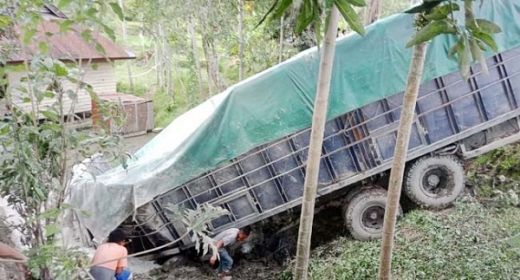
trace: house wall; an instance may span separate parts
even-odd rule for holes
[[[116,80],[115,69],[112,63],[106,62],[101,62],[94,64],[98,67],[88,66],[83,67],[84,73],[83,82],[90,84],[96,93],[100,94],[105,93],[116,93]],[[31,102],[23,102],[23,98],[24,94],[18,89],[21,87],[26,87],[26,82],[22,81],[22,78],[27,74],[23,71],[15,71],[9,73],[8,77],[9,81],[9,87],[13,94],[13,101],[15,105],[26,111],[30,111],[32,107]],[[72,105],[75,113],[91,112],[91,98],[87,91],[83,90],[79,90],[77,94],[77,98],[74,102],[67,94],[64,97],[64,108],[65,112],[70,112]],[[45,98],[40,104],[40,107],[50,106],[55,103],[56,99]],[[65,91],[69,89],[76,91],[76,84],[68,82],[64,82],[62,86]]]

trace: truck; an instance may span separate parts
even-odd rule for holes
[[[241,227],[253,224],[301,205],[309,142],[312,96],[315,83],[318,50],[313,49],[237,85],[220,97],[214,111],[177,146],[171,155],[166,144],[174,138],[171,130],[167,129],[157,141],[146,146],[137,154],[142,163],[141,167],[99,176],[95,187],[121,186],[118,182],[139,178],[140,184],[154,190],[150,193],[138,188],[133,189],[135,211],[122,225],[133,237],[140,250],[157,247],[180,238],[168,251],[175,255],[194,245],[192,239],[185,235],[188,227],[167,210],[172,206],[192,210],[205,203],[226,208],[230,213],[211,221],[207,226],[214,234],[231,227]],[[430,44],[425,67],[424,80],[419,91],[407,158],[403,194],[420,207],[440,209],[452,204],[465,188],[462,161],[520,140],[520,23],[520,4],[511,0],[485,1],[478,13],[482,18],[488,16],[502,27],[502,34],[497,35],[500,52],[487,57],[488,74],[478,64],[472,65],[470,79],[464,80],[457,70],[457,63],[447,57],[446,50],[454,39],[443,35]],[[387,190],[383,179],[391,168],[410,53],[403,47],[412,31],[412,16],[396,15],[370,26],[365,37],[353,35],[338,40],[331,92],[331,101],[322,150],[317,197],[327,197],[340,202],[346,226],[353,237],[362,241],[381,237]],[[275,88],[288,82],[292,87]],[[299,94],[286,98],[293,90]],[[306,120],[293,126],[300,119]]]

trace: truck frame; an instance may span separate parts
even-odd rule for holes
[[[471,66],[471,77],[466,82],[457,71],[423,83],[418,96],[407,159],[407,168],[403,191],[413,202],[426,207],[441,208],[451,204],[464,188],[464,173],[459,161],[476,156],[520,139],[520,47],[497,54],[487,59],[489,75],[483,74],[479,65]],[[300,205],[302,196],[310,129],[308,128],[255,148],[204,174],[174,189],[156,197],[149,203],[138,209],[136,216],[137,221],[132,224],[136,239],[145,247],[155,247],[177,239],[188,230],[183,223],[172,218],[167,209],[169,205],[191,209],[206,203],[217,205],[229,210],[229,215],[215,219],[208,225],[213,233],[217,233],[229,227],[240,227],[252,224]],[[380,100],[346,113],[327,122],[320,165],[318,197],[337,192],[347,196],[339,198],[344,205],[344,215],[348,229],[356,239],[376,239],[381,235],[385,204],[386,186],[375,186],[371,177],[389,172],[392,162],[402,102],[403,92]],[[170,252],[177,253],[193,244],[190,238],[186,237],[177,243]]]

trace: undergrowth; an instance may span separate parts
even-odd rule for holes
[[[520,209],[515,207],[486,207],[476,201],[457,202],[453,208],[437,212],[414,210],[407,214],[398,224],[393,263],[394,279],[518,279],[518,272],[520,268],[520,225],[517,218],[520,214]],[[355,241],[349,238],[343,237],[314,250],[310,266],[310,279],[376,279],[378,268],[380,241],[365,242]],[[290,267],[281,275],[280,279],[290,279]]]
[[[466,177],[468,186],[474,190],[476,197],[482,201],[489,202],[499,205],[519,205],[519,201],[520,189],[519,185],[520,179],[520,144],[513,144],[489,152],[473,160],[466,168],[468,171]]]

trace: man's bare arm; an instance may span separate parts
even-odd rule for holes
[[[218,249],[222,248],[223,246],[224,248],[224,244],[223,240],[219,240],[215,245],[217,248]]]
[[[25,261],[27,258],[22,254],[16,250],[6,244],[0,242],[0,257],[3,258],[8,258],[17,260],[21,260]]]

